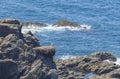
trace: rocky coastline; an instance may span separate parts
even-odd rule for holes
[[[88,56],[79,56],[75,58],[63,60],[61,59],[54,59],[55,52],[55,47],[53,46],[42,46],[40,45],[40,41],[29,31],[28,33],[24,34],[21,32],[23,26],[26,26],[30,24],[41,25],[46,26],[46,24],[38,23],[24,23],[19,21],[15,19],[6,19],[4,20],[0,20],[0,79],[120,79],[120,65],[115,64],[114,62],[117,60],[115,56],[108,52],[95,52]],[[52,26],[64,26],[68,25],[75,26],[75,27],[80,25],[66,21],[58,21]],[[107,61],[105,60],[109,60],[109,62]]]

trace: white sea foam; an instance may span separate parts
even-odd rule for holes
[[[24,26],[23,25],[22,32],[25,33],[29,31],[32,31],[33,33],[36,32],[51,31],[63,31],[67,30],[74,31],[86,30],[90,30],[91,28],[91,26],[87,25],[82,25],[77,27],[67,26],[61,26],[57,27],[55,26],[49,25],[45,27],[39,27],[31,25],[32,26],[26,26],[28,27]]]
[[[120,58],[117,58],[117,62],[116,60],[115,64],[120,65]]]
[[[114,62],[109,60],[103,60],[106,62],[110,63],[114,63],[118,65],[120,65],[120,58],[117,58],[117,61]]]
[[[68,55],[64,55],[60,57],[60,59],[64,60],[68,59],[72,59],[77,57],[72,55],[66,54]]]

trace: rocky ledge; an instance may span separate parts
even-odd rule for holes
[[[58,27],[63,27],[67,29],[72,28],[85,29],[87,29],[87,26],[82,26],[74,22],[69,21],[65,20],[59,20],[50,26],[57,28],[57,27],[60,28]],[[42,27],[40,28],[44,27],[48,27],[49,25],[44,23],[34,22],[20,22],[21,25],[25,27],[30,27],[28,26],[32,27],[30,26],[38,27]]]
[[[75,27],[81,27],[79,24],[65,20],[60,20],[56,22],[51,26],[56,27],[62,27],[66,26]],[[40,27],[44,27],[48,26],[48,25],[44,23],[34,22],[21,22],[20,24],[23,26],[31,26]]]
[[[79,56],[75,58],[63,60],[62,59],[58,59],[54,60],[53,58],[55,54],[55,47],[53,46],[41,46],[39,40],[29,31],[28,33],[24,34],[21,33],[21,29],[23,25],[18,20],[12,19],[8,19],[4,20],[0,20],[0,79],[120,79],[120,66],[112,62],[116,61],[116,57],[110,53],[106,52],[96,52],[92,54],[89,56]],[[109,62],[107,61],[105,60],[109,60]]]

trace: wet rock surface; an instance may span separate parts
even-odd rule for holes
[[[18,24],[19,26],[20,22],[16,19],[3,19],[5,20],[0,20],[0,23],[4,23],[11,24]]]
[[[110,53],[106,52],[96,52],[92,54],[89,56],[79,56],[75,58],[62,60],[63,59],[56,59],[54,60],[53,58],[55,54],[55,47],[53,46],[42,46],[40,45],[40,41],[30,32],[23,34],[21,32],[21,28],[22,26],[18,20],[6,19],[8,20],[0,20],[0,79],[120,79],[120,66],[112,62],[114,61],[116,61],[116,57]],[[67,25],[78,25],[76,24],[72,24],[68,22],[63,23],[60,24]],[[105,61],[107,60],[111,61],[111,62]]]
[[[42,27],[46,27],[47,25],[47,24],[35,22],[21,22],[21,25],[24,26],[31,26]]]
[[[72,27],[81,26],[76,23],[65,20],[60,20],[58,21],[52,25],[55,26],[74,26]]]
[[[117,60],[115,56],[108,52],[94,52],[96,53],[92,53],[91,56],[91,57],[95,57],[101,59],[101,60],[105,60],[116,61]]]

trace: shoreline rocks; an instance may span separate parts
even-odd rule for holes
[[[18,20],[14,19],[3,19],[5,20],[0,20],[0,23],[5,24],[3,23],[8,24],[18,24],[19,26],[20,22]]]
[[[41,47],[40,42],[29,30],[29,32],[25,34],[21,33],[21,30],[22,26],[18,20],[11,19],[8,20],[0,20],[0,79],[2,78],[3,79],[119,79],[120,77],[120,66],[112,62],[114,61],[116,61],[116,57],[110,53],[106,52],[98,52],[94,53],[89,56],[79,56],[75,58],[63,60],[61,59],[56,59],[54,60],[53,58],[56,52],[55,47],[53,46],[42,46]],[[78,24],[70,23],[66,21],[65,24],[66,25],[76,25]],[[91,75],[86,78],[85,75],[90,73],[92,73],[95,75]],[[108,62],[104,60],[110,60],[111,62]],[[61,23],[60,23],[61,25],[63,24]]]
[[[40,47],[35,47],[34,49],[37,54],[44,55],[48,57],[53,57],[55,54],[55,50],[54,46],[44,46]]]
[[[113,53],[107,52],[94,52],[96,53],[92,53],[91,56],[91,57],[95,57],[100,59],[103,60],[116,61],[117,60],[115,56],[113,55],[111,54]]]
[[[24,26],[29,26],[42,27],[46,27],[47,25],[47,24],[35,22],[21,22],[21,25]]]
[[[58,26],[56,27],[63,26],[67,26],[76,27],[81,26],[76,23],[65,20],[60,20],[58,21],[51,26]]]
[[[14,24],[10,24],[4,23],[0,23],[0,37],[4,37],[8,35],[9,34],[15,34],[20,37],[21,35],[21,30],[22,26],[17,24],[18,25]]]

